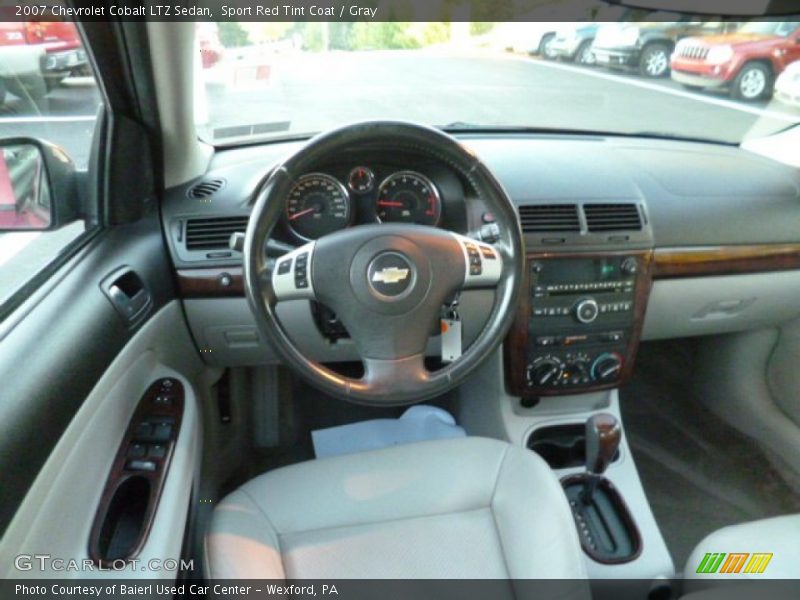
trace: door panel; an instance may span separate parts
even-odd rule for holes
[[[0,535],[4,532],[20,503],[66,428],[98,381],[133,335],[175,296],[171,268],[165,249],[157,216],[153,213],[135,224],[104,230],[51,278],[40,291],[3,322],[0,339],[0,470],[3,474],[3,484],[0,488]],[[136,272],[149,290],[152,297],[151,307],[135,327],[131,329],[114,307],[100,286],[105,277],[126,265]]]
[[[14,569],[14,557],[20,554],[39,554],[83,560],[88,558],[90,532],[111,465],[135,408],[151,382],[163,377],[176,378],[184,385],[185,394],[183,418],[167,476],[147,540],[136,558],[146,564],[150,560],[180,559],[193,483],[199,464],[201,438],[199,412],[192,380],[204,368],[185,325],[179,301],[175,300],[164,307],[134,336],[98,381],[61,438],[28,493],[8,528],[0,546],[0,561],[7,569],[2,577],[63,577],[63,572],[48,570],[18,571]],[[80,577],[105,578],[175,578],[176,570],[136,570],[80,573]]]

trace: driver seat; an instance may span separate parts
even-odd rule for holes
[[[258,476],[223,499],[216,507],[206,541],[207,575],[211,578],[238,579],[328,579],[402,578],[577,579],[586,577],[584,561],[572,515],[559,482],[544,461],[533,452],[492,439],[470,437],[418,443],[300,463]]]

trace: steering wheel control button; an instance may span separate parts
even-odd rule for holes
[[[477,246],[474,244],[468,242],[464,244],[467,251],[470,266],[469,270],[470,276],[478,276],[482,274],[482,262],[480,253]]]
[[[369,285],[375,293],[381,296],[394,299],[405,296],[413,287],[416,277],[416,272],[414,266],[406,257],[399,253],[390,251],[377,255],[370,264],[367,271]]]
[[[302,253],[295,258],[295,270],[294,274],[295,280],[295,287],[299,289],[308,288],[308,254]]]
[[[314,299],[314,292],[310,276],[310,270],[315,242],[311,242],[289,253],[278,260],[272,272],[272,284],[274,293],[278,301],[297,299]]]
[[[278,263],[278,269],[277,271],[279,275],[284,275],[290,272],[292,267],[292,259],[285,259]]]
[[[453,234],[459,243],[463,251],[466,264],[465,287],[486,287],[495,285],[499,280],[502,273],[502,258],[495,248],[487,244],[457,234]]]

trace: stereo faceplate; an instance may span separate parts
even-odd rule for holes
[[[617,386],[627,372],[639,334],[638,318],[642,313],[640,295],[646,302],[646,292],[649,287],[649,254],[618,254],[597,256],[563,256],[532,257],[529,261],[529,284],[524,301],[525,330],[515,351],[522,354],[509,362],[512,381],[523,395],[545,395],[574,393],[599,387]]]

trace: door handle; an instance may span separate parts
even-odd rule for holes
[[[112,305],[127,324],[133,325],[141,319],[152,305],[152,297],[144,282],[132,268],[125,266],[113,272],[103,280],[100,285],[101,289],[109,299]]]

